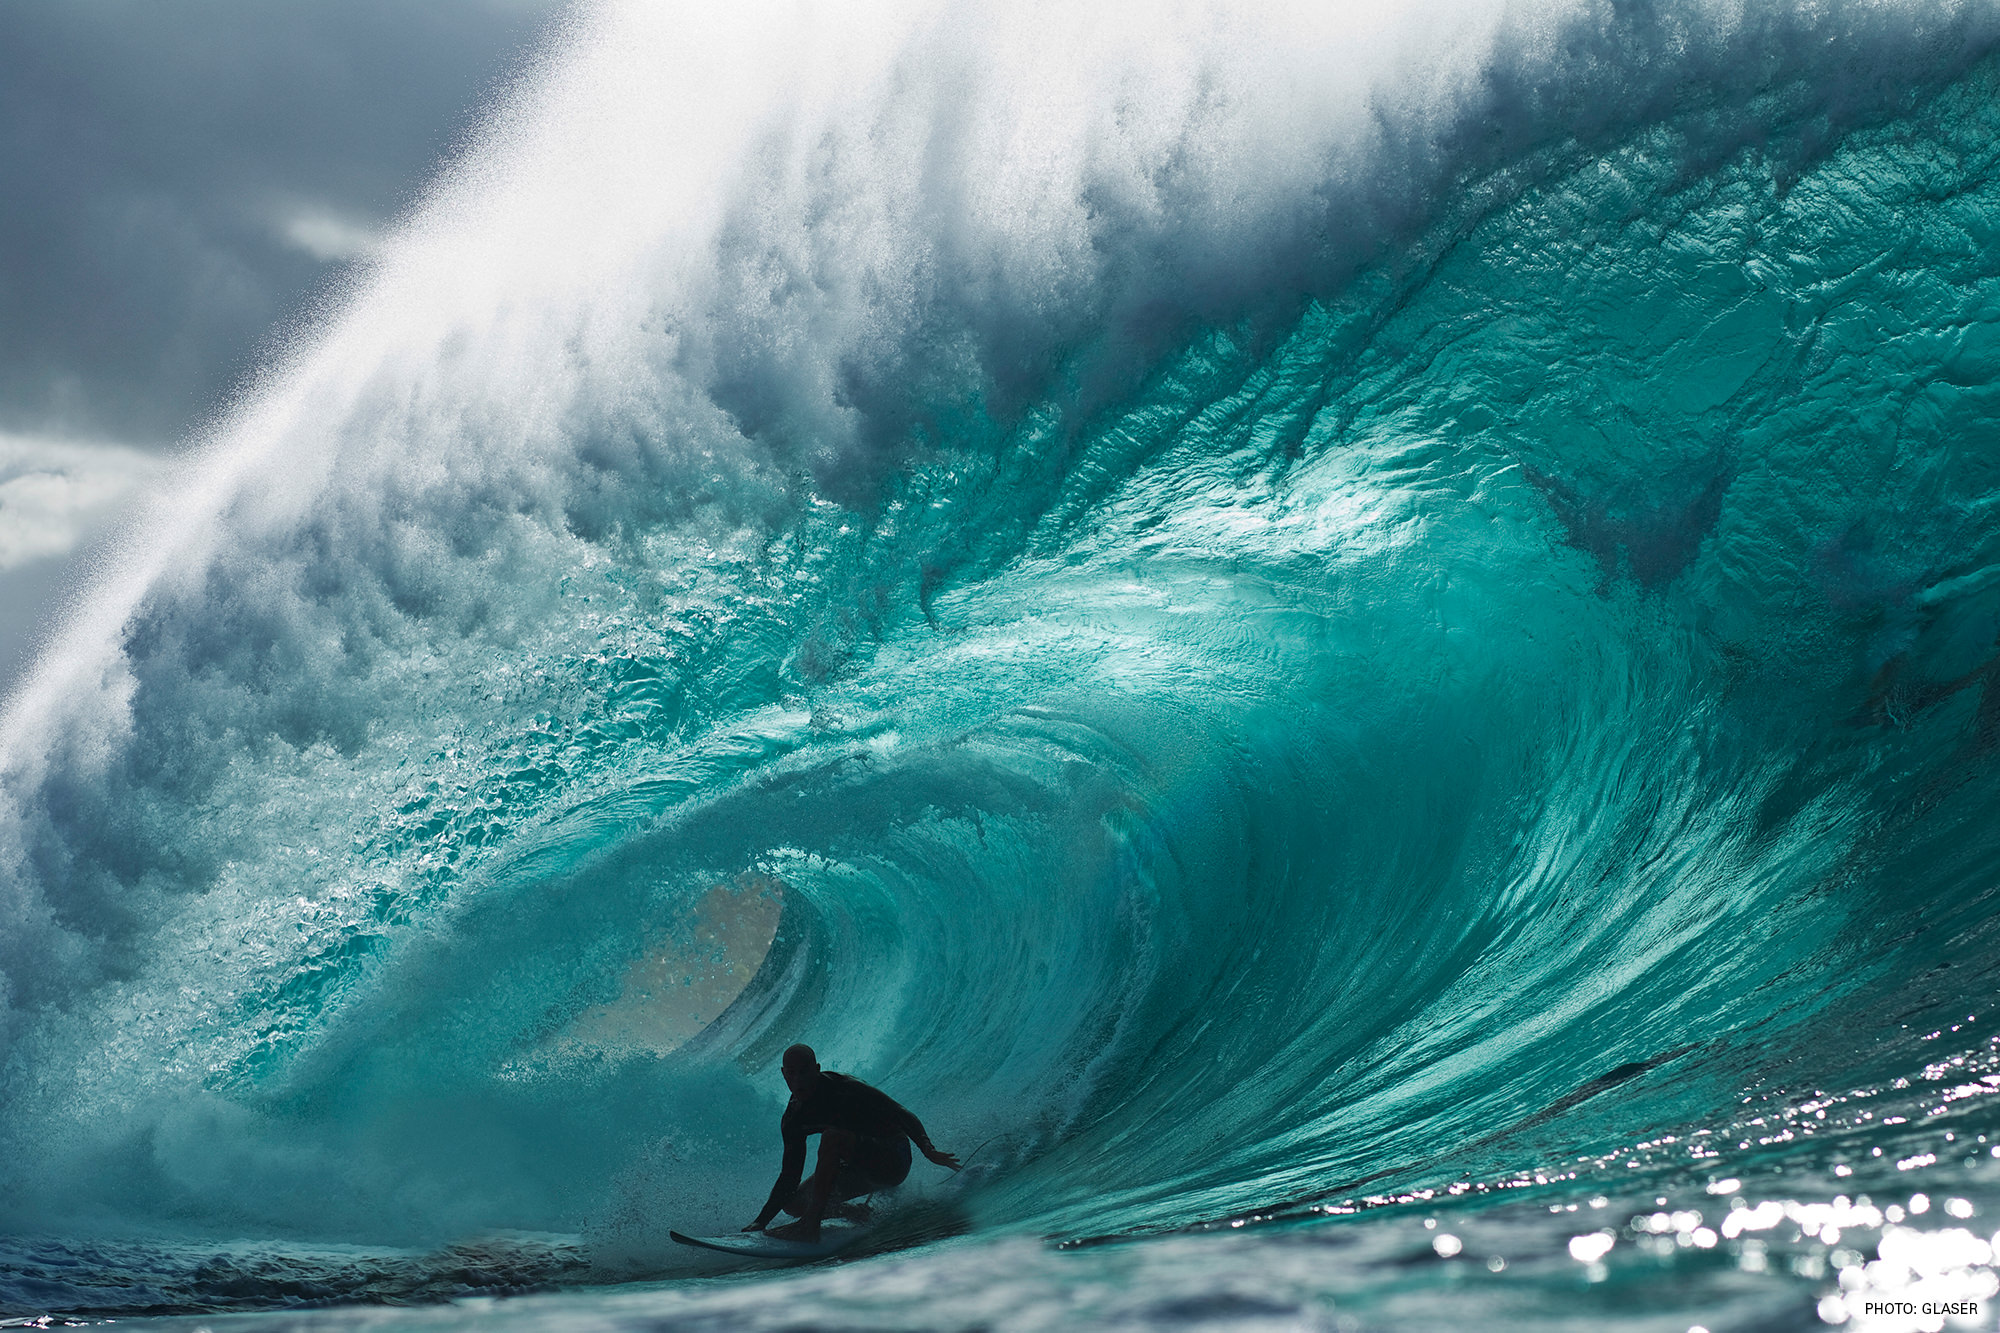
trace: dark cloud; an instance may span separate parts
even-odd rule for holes
[[[154,472],[142,454],[74,441],[116,441],[161,450],[222,405],[280,322],[298,315],[346,257],[409,203],[565,6],[563,0],[67,0],[57,3],[0,3],[0,538],[0,629],[0,696],[20,680],[38,637],[53,625],[89,559],[89,545]]]
[[[169,444],[223,401],[276,323],[302,308],[339,258],[408,203],[560,8],[555,0],[341,0],[337,3],[270,0],[67,0],[61,4],[0,4],[0,430]]]

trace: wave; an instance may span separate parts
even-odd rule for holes
[[[1984,8],[1437,5],[1356,20],[1191,6],[1142,21],[1047,10],[883,9],[851,23],[777,5],[702,19],[613,6],[580,19],[389,246],[216,429],[5,717],[0,1222],[12,1234],[245,1236],[424,1247],[496,1227],[607,1236],[649,1211],[684,1226],[746,1218],[775,1162],[776,1052],[798,1039],[913,1105],[945,1143],[986,1153],[951,1207],[972,1224],[1079,1237],[1305,1206],[1375,1180],[1485,1176],[1610,1148],[1658,1125],[1723,1125],[1748,1084],[1893,1079],[1923,1065],[1911,1026],[1976,1006],[1989,913],[2000,528],[1993,516],[1995,16]]]

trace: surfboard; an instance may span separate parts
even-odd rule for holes
[[[861,1227],[828,1225],[822,1227],[820,1240],[813,1242],[785,1240],[760,1232],[740,1232],[719,1236],[700,1237],[669,1230],[670,1239],[681,1244],[748,1258],[800,1261],[829,1256],[854,1243],[865,1232]]]

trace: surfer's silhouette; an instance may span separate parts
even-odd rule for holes
[[[821,1070],[812,1048],[795,1044],[785,1051],[780,1068],[792,1095],[782,1118],[783,1159],[780,1175],[759,1215],[744,1231],[761,1231],[781,1209],[799,1218],[768,1233],[785,1240],[817,1241],[822,1220],[829,1215],[853,1221],[867,1221],[868,1209],[847,1201],[900,1184],[910,1170],[912,1141],[931,1162],[958,1171],[959,1158],[936,1148],[917,1117],[882,1091],[846,1075]],[[808,1136],[821,1135],[818,1164],[813,1176],[801,1183]]]

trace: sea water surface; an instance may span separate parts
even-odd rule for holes
[[[1994,1328],[2000,1143],[2000,10],[1980,3],[1413,3],[1398,7],[605,4],[578,9],[463,158],[189,455],[5,713],[0,740],[0,1315],[253,1329]],[[747,1222],[777,1169],[778,1052],[796,1040],[911,1105],[968,1169],[918,1168],[859,1252],[799,1271],[750,1268],[666,1240]]]

